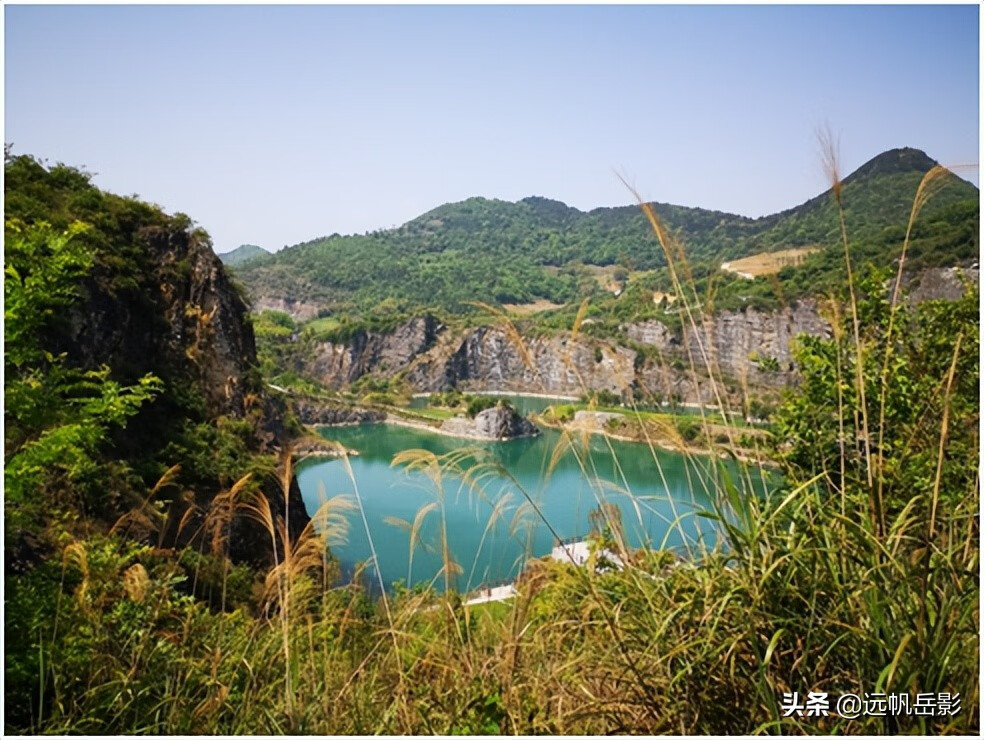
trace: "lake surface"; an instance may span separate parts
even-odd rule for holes
[[[681,549],[714,546],[714,521],[695,515],[695,511],[712,509],[708,491],[713,490],[720,463],[658,450],[654,454],[647,445],[609,440],[596,435],[557,456],[551,470],[551,460],[562,439],[560,432],[547,429],[540,437],[488,443],[450,437],[423,430],[383,424],[321,428],[322,435],[360,453],[350,459],[355,484],[340,459],[308,461],[296,473],[308,512],[313,515],[327,497],[358,492],[365,512],[366,525],[357,511],[347,514],[350,525],[346,544],[331,546],[346,572],[371,557],[370,536],[377,553],[382,579],[388,589],[399,578],[411,584],[430,581],[443,590],[439,535],[445,528],[450,552],[462,571],[450,584],[461,592],[514,579],[528,558],[549,555],[556,538],[584,537],[590,530],[589,514],[602,499],[618,504],[628,544]],[[465,484],[461,476],[445,471],[439,485],[422,473],[390,465],[395,455],[409,449],[426,450],[437,455],[475,450],[486,467],[474,468],[474,459],[463,462],[462,469],[487,472],[478,488]],[[411,566],[409,529],[393,523],[394,518],[410,523],[424,506],[437,504],[424,518]],[[761,478],[752,475],[756,489],[761,489]],[[736,475],[736,466],[727,464],[731,475]]]

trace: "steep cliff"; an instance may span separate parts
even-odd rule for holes
[[[632,386],[634,351],[613,344],[572,339],[567,335],[527,339],[519,344],[499,328],[481,327],[467,333],[450,354],[439,351],[424,355],[409,368],[405,378],[414,388],[427,391],[447,390],[454,387],[507,391],[535,390],[545,392],[566,393],[581,392],[584,388],[601,389],[620,392]]]
[[[979,269],[978,264],[975,260],[971,265],[927,269],[922,271],[903,284],[903,288],[907,291],[907,297],[910,302],[917,302],[933,299],[941,299],[954,300],[960,297],[970,287],[979,285]]]
[[[515,339],[498,327],[479,327],[454,336],[441,327],[432,334],[422,330],[422,319],[415,319],[388,335],[359,334],[347,345],[323,343],[304,371],[327,385],[338,388],[366,374],[401,375],[416,391],[442,391],[454,388],[463,389],[578,394],[588,390],[605,390],[629,397],[637,388],[690,402],[714,400],[694,384],[685,355],[689,344],[698,368],[702,367],[700,346],[694,332],[675,332],[657,321],[623,327],[626,336],[638,344],[653,346],[661,350],[658,357],[645,357],[619,342],[563,333],[553,336]],[[701,333],[700,341],[717,374],[749,377],[752,382],[773,388],[787,383],[791,376],[789,341],[800,332],[822,334],[825,326],[811,304],[773,314],[733,312],[715,317]],[[754,360],[756,354],[782,362],[779,371],[760,369]]]
[[[685,331],[686,339],[695,358],[708,361],[723,374],[737,378],[746,377],[752,385],[785,385],[794,367],[791,342],[800,334],[829,337],[831,327],[819,316],[815,301],[806,300],[774,312],[763,312],[750,308],[744,311],[726,311],[715,315],[705,323],[703,332]]]
[[[73,287],[71,302],[40,329],[39,345],[70,369],[85,371],[107,367],[111,380],[130,386],[149,373],[163,381],[162,390],[123,425],[111,426],[94,462],[115,471],[110,489],[90,513],[110,523],[141,500],[166,468],[181,466],[174,487],[158,494],[161,499],[173,498],[173,505],[207,510],[216,493],[252,469],[255,455],[276,451],[288,434],[285,403],[267,397],[256,363],[256,349],[247,304],[213,252],[208,235],[181,214],[170,216],[151,204],[99,191],[84,172],[60,165],[49,169],[27,156],[7,161],[5,189],[8,235],[42,221],[62,232],[75,222],[85,224],[75,238],[89,265]],[[242,559],[261,559],[269,550],[265,535],[255,523],[236,523],[231,551]],[[309,520],[295,485],[286,508],[271,479],[262,481],[277,515],[288,513],[289,528],[297,534]],[[185,523],[184,533],[200,531],[200,514]],[[25,420],[7,418],[9,422],[28,424]]]
[[[816,299],[804,299],[773,312],[752,308],[720,312],[707,317],[696,331],[685,322],[676,330],[655,319],[621,325],[621,337],[605,340],[567,333],[517,340],[500,328],[485,326],[454,334],[429,315],[415,318],[389,333],[358,332],[347,344],[321,343],[303,371],[329,386],[340,387],[367,374],[400,375],[417,391],[472,390],[524,391],[565,394],[604,390],[620,394],[714,404],[719,400],[708,378],[713,373],[718,391],[737,403],[748,388],[770,394],[796,381],[792,341],[799,335],[830,337],[829,323],[820,314]],[[977,284],[977,267],[927,270],[907,285],[911,300],[957,297],[967,285]]]
[[[385,417],[385,413],[377,410],[339,405],[332,405],[299,398],[295,403],[295,409],[299,419],[302,423],[310,425],[328,425],[357,424],[382,421]]]
[[[150,371],[170,381],[191,383],[203,394],[207,418],[223,415],[242,417],[246,414],[246,395],[261,393],[263,384],[249,374],[256,364],[255,343],[245,300],[238,294],[206,239],[175,224],[143,228],[135,236],[146,257],[137,286],[129,290],[108,291],[97,275],[85,279],[80,301],[70,309],[66,330],[54,338],[58,350],[66,352],[71,364],[90,369],[108,363],[116,377],[129,381]]]
[[[428,314],[411,319],[391,332],[381,333],[359,330],[344,344],[325,342],[318,345],[313,361],[305,369],[327,385],[335,387],[351,382],[368,373],[395,373],[405,368],[412,360],[432,347],[445,328],[436,318]]]

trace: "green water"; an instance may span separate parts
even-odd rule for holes
[[[478,449],[505,472],[486,475],[478,491],[463,485],[461,477],[451,474],[443,476],[443,509],[451,554],[464,571],[451,582],[460,591],[514,579],[527,558],[548,555],[557,536],[564,539],[584,536],[589,530],[588,514],[602,498],[618,504],[629,544],[684,549],[701,541],[712,547],[715,536],[713,521],[695,515],[695,511],[712,509],[707,493],[722,463],[657,450],[655,458],[649,446],[591,437],[587,448],[563,453],[548,476],[547,471],[561,435],[548,429],[540,437],[483,443],[397,426],[373,424],[322,428],[321,434],[359,452],[350,461],[368,525],[368,534],[358,511],[348,514],[350,525],[346,544],[332,547],[347,573],[371,557],[369,535],[376,550],[382,578],[387,587],[400,578],[413,584],[435,580],[436,587],[443,588],[439,542],[441,506],[426,516],[409,573],[410,536],[407,530],[384,520],[392,516],[410,523],[425,504],[442,499],[434,483],[421,473],[411,473],[390,464],[395,454],[408,449],[422,449],[441,455],[455,450]],[[324,497],[356,492],[341,460],[311,461],[298,470],[298,479],[308,512],[314,514]],[[535,513],[521,489],[525,490],[541,513]],[[490,515],[498,504],[499,517]],[[728,464],[732,476],[736,475],[735,466]],[[752,477],[759,489],[762,479]],[[376,570],[369,570],[377,585]]]

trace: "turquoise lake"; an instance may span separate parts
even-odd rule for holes
[[[315,460],[302,464],[296,474],[309,513],[313,515],[325,499],[342,493],[354,497],[356,485],[366,517],[365,524],[358,511],[348,513],[349,530],[346,544],[331,546],[347,576],[356,564],[371,559],[370,536],[377,553],[382,579],[388,589],[399,578],[411,584],[433,581],[436,588],[444,588],[439,545],[443,511],[450,552],[462,571],[450,584],[461,592],[514,579],[527,559],[548,555],[556,540],[583,537],[589,532],[589,514],[603,499],[619,505],[628,544],[683,549],[701,541],[710,548],[715,542],[715,523],[694,513],[713,510],[707,491],[713,491],[722,464],[705,457],[688,457],[638,444],[590,436],[587,446],[563,451],[548,470],[562,434],[548,428],[541,436],[500,442],[478,442],[395,425],[368,424],[321,428],[322,435],[360,453],[350,458],[355,487],[341,459]],[[445,472],[440,490],[425,474],[390,465],[395,455],[409,449],[427,450],[439,456],[456,451],[477,450],[488,466],[477,490],[463,483],[461,476]],[[422,508],[433,501],[440,504],[424,518],[410,570],[410,535],[408,529],[386,520],[391,517],[410,523]],[[751,475],[756,490],[761,490],[762,477]],[[737,477],[737,467],[729,462],[723,467]],[[378,587],[377,571],[369,569],[374,586]],[[465,461],[461,467],[468,470],[474,461]]]

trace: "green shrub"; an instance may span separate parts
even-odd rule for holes
[[[674,421],[677,429],[684,441],[691,442],[697,439],[701,433],[701,424],[699,420],[695,418],[686,416],[677,416]]]
[[[468,399],[466,410],[466,414],[469,418],[473,418],[479,413],[490,408],[494,407],[500,403],[495,397],[489,396],[475,396]],[[504,400],[502,403],[505,404]]]

